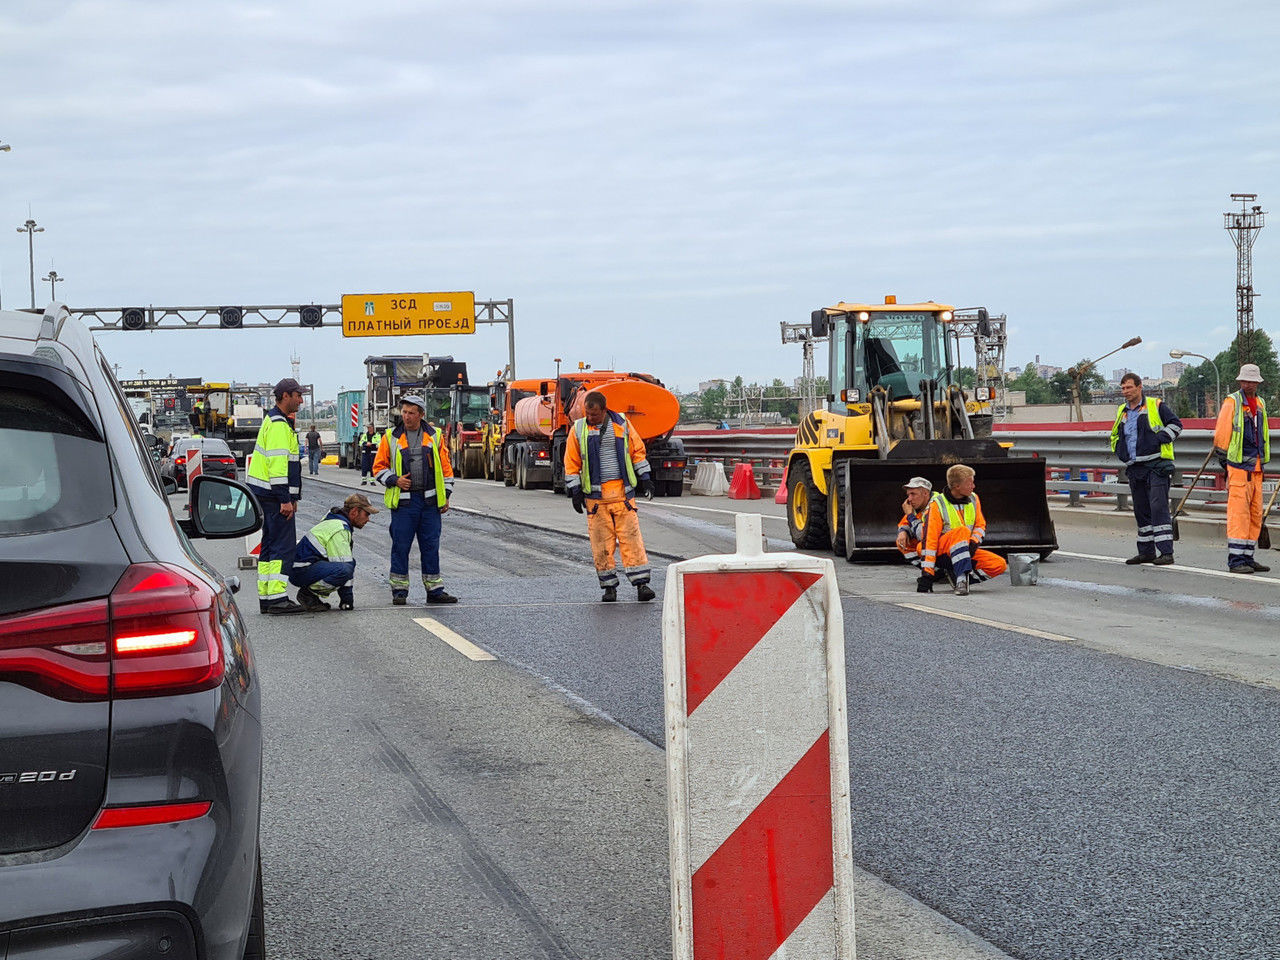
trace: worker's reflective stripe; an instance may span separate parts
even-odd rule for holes
[[[444,476],[438,444],[438,434],[424,427],[424,439],[431,438],[431,443],[422,445],[431,450],[431,460],[434,472],[434,485],[437,507],[444,507],[452,490],[453,478]],[[398,441],[404,437],[396,438],[394,429],[389,428],[384,435],[390,449],[394,449],[393,465],[395,469],[389,468],[378,475],[378,480],[383,480],[384,473],[389,479],[405,475],[403,466],[402,451],[407,448],[407,441],[403,448]],[[384,504],[391,509],[397,509],[402,491],[393,481],[384,491]]]
[[[287,449],[273,449],[269,450],[262,447],[261,445],[255,444],[254,451],[255,455],[261,455],[269,457],[279,456],[283,456],[287,457],[291,455],[291,451]]]

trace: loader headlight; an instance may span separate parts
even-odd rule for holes
[[[856,403],[860,402],[860,391],[856,389],[848,389],[841,391],[841,400],[845,403]]]
[[[953,315],[952,311],[941,311],[939,314],[940,321],[945,322],[949,322],[953,319]]]
[[[991,398],[991,390],[987,387],[978,387],[975,391],[975,396],[978,401],[989,401]]]
[[[865,311],[860,311],[856,316],[857,320],[862,323],[866,323],[870,321],[870,316],[869,312]]]

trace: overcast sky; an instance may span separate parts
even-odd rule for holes
[[[1272,2],[991,2],[492,0],[457,2],[224,2],[5,0],[0,7],[0,140],[13,146],[0,156],[0,295],[6,308],[28,304],[27,240],[13,229],[33,215],[38,303],[47,301],[49,268],[66,277],[58,297],[75,306],[337,303],[342,294],[473,290],[478,299],[514,299],[518,375],[551,375],[554,358],[649,371],[686,390],[711,377],[793,378],[801,373],[800,347],[781,345],[779,325],[837,300],[935,300],[1008,314],[1011,364],[1097,357],[1137,334],[1145,343],[1101,364],[1156,375],[1171,346],[1213,355],[1234,336],[1235,251],[1221,220],[1232,192],[1254,192],[1280,213],[1280,14]],[[363,381],[367,353],[454,353],[482,383],[507,361],[506,328],[483,325],[475,336],[344,339],[337,330],[106,334],[99,341],[124,373],[272,381],[287,374],[293,352],[322,397]],[[1257,323],[1274,334],[1280,311],[1280,220],[1255,245]]]

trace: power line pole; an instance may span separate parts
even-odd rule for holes
[[[1252,248],[1258,234],[1265,224],[1265,214],[1260,205],[1251,205],[1257,198],[1256,194],[1231,194],[1231,200],[1241,202],[1240,212],[1228,212],[1224,214],[1224,227],[1231,235],[1237,250],[1237,282],[1236,289],[1238,362],[1242,365],[1253,361],[1254,319],[1253,300],[1256,295],[1252,287]]]

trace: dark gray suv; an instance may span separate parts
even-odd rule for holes
[[[175,484],[163,482],[107,362],[84,326],[57,303],[43,313],[0,312],[0,959],[109,958],[116,960],[236,960],[263,956],[263,912],[258,844],[262,747],[258,685],[246,631],[227,584],[189,542],[196,537],[241,537],[260,528],[261,514],[248,489],[232,480],[202,476],[191,486],[189,516],[177,521],[167,500]]]

